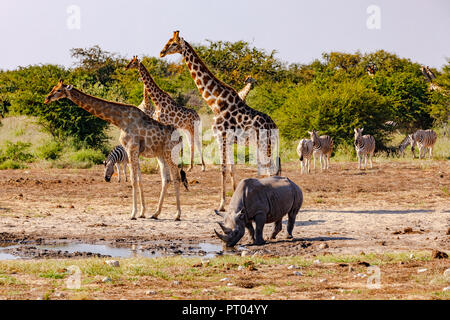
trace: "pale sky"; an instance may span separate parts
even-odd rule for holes
[[[363,53],[383,49],[422,64],[441,69],[450,55],[450,0],[444,0],[322,0],[316,1],[288,0],[127,0],[0,0],[0,33],[1,37],[0,68],[4,70],[35,64],[48,63],[71,66],[73,62],[69,49],[76,47],[89,47],[97,44],[105,50],[118,53],[123,56],[144,55],[159,56],[159,52],[175,30],[180,30],[180,35],[189,43],[205,43],[205,39],[229,41],[244,40],[269,52],[276,49],[278,58],[289,63],[309,63],[325,52],[335,51],[352,52],[359,50]],[[371,5],[379,6],[379,29],[369,29],[366,22],[373,12],[367,13],[367,8]],[[70,11],[71,6],[75,6],[75,11]],[[79,20],[79,29],[74,28]]]

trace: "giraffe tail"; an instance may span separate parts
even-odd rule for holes
[[[189,191],[187,177],[185,172],[182,168],[180,171],[181,181],[183,184],[186,190]]]
[[[282,172],[281,163],[281,159],[278,155],[276,158],[277,173],[276,171],[276,175],[279,176],[280,176]],[[300,159],[301,161],[303,160],[301,159]]]

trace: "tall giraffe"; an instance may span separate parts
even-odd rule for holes
[[[244,82],[245,84],[245,85],[238,94],[241,99],[245,102],[247,96],[251,90],[253,86],[257,81],[252,77],[251,76],[247,76]]]
[[[213,132],[218,142],[221,164],[222,179],[221,184],[221,201],[219,207],[220,211],[224,210],[226,195],[226,171],[227,163],[230,167],[231,181],[234,190],[237,186],[234,177],[234,157],[229,152],[235,142],[247,142],[250,135],[256,143],[256,159],[258,166],[258,175],[261,173],[261,165],[269,175],[273,175],[273,164],[271,160],[272,150],[272,139],[274,134],[278,138],[278,133],[277,126],[269,116],[251,108],[245,104],[234,89],[216,78],[203,62],[189,43],[179,36],[179,31],[175,31],[172,37],[164,47],[160,54],[161,58],[169,54],[180,53],[186,63],[191,75],[203,98],[214,113]],[[278,139],[276,139],[276,145],[278,145]],[[279,167],[277,162],[277,168],[279,173]]]
[[[202,153],[201,142],[199,138],[201,121],[199,116],[196,111],[179,105],[171,98],[169,94],[162,90],[154,81],[145,67],[135,55],[126,67],[126,69],[137,68],[144,83],[146,92],[148,93],[155,106],[155,110],[152,117],[153,119],[166,125],[173,125],[175,128],[183,130],[188,133],[191,154],[190,155],[190,166],[189,171],[193,168],[194,160],[194,143],[200,153],[202,165],[202,171],[205,171],[205,165]]]
[[[64,98],[68,98],[80,107],[92,114],[116,126],[121,129],[120,142],[126,150],[130,161],[130,173],[132,185],[133,205],[131,219],[135,221],[137,209],[136,187],[138,183],[141,208],[139,218],[145,218],[145,204],[141,173],[139,163],[139,156],[152,157],[157,157],[160,168],[162,181],[162,187],[157,209],[152,218],[156,218],[160,214],[170,178],[172,175],[176,196],[177,214],[175,220],[180,220],[181,212],[179,196],[179,187],[181,180],[187,188],[184,171],[180,173],[174,159],[177,159],[181,140],[175,128],[171,126],[166,126],[152,119],[135,106],[112,102],[88,95],[70,85],[65,85],[61,79],[44,100],[46,104]]]

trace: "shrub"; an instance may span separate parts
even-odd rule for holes
[[[55,141],[48,143],[41,146],[37,148],[36,153],[37,151],[37,155],[40,159],[47,160],[55,160],[60,157],[62,150],[63,149],[61,144]]]
[[[373,135],[378,143],[386,141],[388,137],[387,132],[389,128],[382,125],[390,119],[390,105],[389,100],[371,89],[366,87],[363,81],[345,81],[324,87],[314,83],[297,87],[288,97],[283,105],[275,111],[273,117],[278,125],[281,133],[285,138],[294,139],[309,138],[308,131],[314,129],[319,130],[319,135],[328,134],[334,139],[335,145],[344,142],[353,143],[354,127],[364,127],[364,133]]]
[[[0,163],[0,170],[13,169],[23,169],[28,167],[24,164],[20,162],[9,159]]]
[[[1,163],[7,160],[11,160],[17,162],[31,162],[35,159],[32,153],[27,152],[32,143],[26,143],[19,141],[17,143],[13,143],[10,141],[6,141],[4,150],[0,156]]]
[[[69,159],[74,162],[85,163],[97,164],[101,164],[104,160],[105,159],[105,155],[99,150],[95,149],[82,149],[77,151],[70,155]]]

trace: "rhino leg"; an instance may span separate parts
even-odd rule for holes
[[[254,242],[255,240],[255,231],[253,227],[253,225],[251,221],[249,221],[246,225],[246,227],[249,232],[249,241]]]
[[[287,232],[287,237],[288,239],[292,239],[293,238],[292,233],[294,226],[295,226],[296,216],[299,210],[299,209],[300,208],[292,210],[288,215]]]
[[[263,238],[263,230],[266,219],[266,216],[261,214],[257,214],[254,220],[255,220],[256,229],[255,234],[255,239],[254,244],[258,245],[262,245],[266,243],[265,242]]]
[[[272,231],[271,239],[276,239],[277,234],[282,230],[282,219],[279,220],[274,223],[274,224],[273,233]]]

